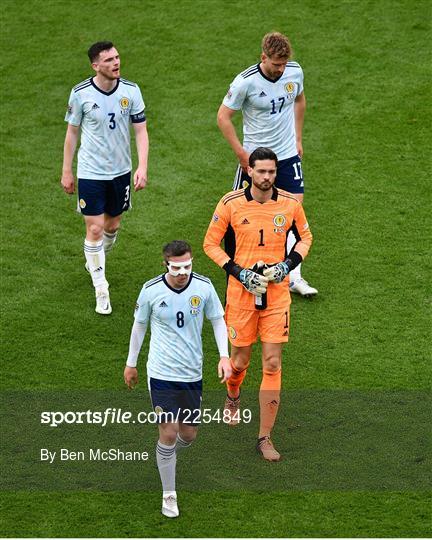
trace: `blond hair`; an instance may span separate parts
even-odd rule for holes
[[[279,58],[283,58],[290,59],[293,53],[291,45],[287,37],[279,32],[272,32],[265,35],[262,41],[262,50],[267,57],[271,57],[275,56]]]

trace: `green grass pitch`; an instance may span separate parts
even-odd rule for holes
[[[426,0],[307,0],[300,2],[220,0],[137,0],[1,1],[2,48],[1,137],[3,391],[64,391],[68,390],[124,392],[122,376],[135,300],[143,282],[161,271],[160,250],[162,243],[181,236],[193,244],[195,270],[211,277],[222,297],[225,276],[203,253],[200,245],[218,198],[231,189],[236,160],[216,127],[216,111],[234,75],[258,60],[263,33],[274,29],[288,34],[304,71],[307,108],[304,132],[305,207],[316,241],[302,273],[321,293],[312,303],[294,297],[291,314],[291,339],[284,355],[283,387],[292,396],[297,392],[370,393],[377,402],[389,392],[417,392],[410,419],[421,418],[430,387],[430,154],[431,6]],[[259,481],[246,489],[235,473],[216,488],[179,490],[182,515],[172,522],[160,516],[160,493],[156,490],[112,491],[4,489],[1,535],[7,537],[136,537],[209,536],[298,537],[431,536],[430,482],[416,482],[419,467],[430,467],[430,429],[419,442],[414,429],[405,430],[403,422],[394,424],[394,452],[412,436],[412,448],[424,450],[406,468],[400,455],[401,482],[382,484],[359,465],[355,449],[343,456],[366,482],[344,488],[335,467],[334,480],[322,488],[260,489]],[[59,186],[65,129],[64,114],[71,87],[91,74],[86,55],[87,46],[99,39],[112,39],[122,56],[122,76],[140,83],[146,104],[150,139],[149,185],[133,198],[133,211],[125,217],[119,240],[107,263],[114,313],[106,319],[95,315],[93,292],[82,263],[83,224],[74,211],[76,200],[65,196]],[[286,438],[284,471],[289,475],[292,456],[308,454],[320,439],[332,465],[331,440],[316,427],[316,438],[306,429],[314,408],[304,408],[303,427]],[[204,378],[206,390],[225,398],[215,373],[216,351],[210,325],[204,335],[206,357]],[[260,360],[258,347],[244,387],[253,394],[260,384]],[[342,429],[351,434],[365,421],[353,410]],[[230,460],[230,446],[223,446],[213,466],[224,476],[224,462]],[[251,475],[275,474],[255,458]],[[141,393],[146,394],[144,378],[145,348],[141,355]],[[241,447],[246,457],[253,452],[253,438]],[[185,453],[178,474],[190,465]],[[205,450],[204,431],[196,446]],[[371,437],[377,445],[382,424]]]

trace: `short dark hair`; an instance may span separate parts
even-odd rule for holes
[[[162,251],[165,262],[172,256],[181,256],[187,253],[192,253],[192,249],[189,243],[185,241],[181,240],[173,240],[165,245]]]
[[[274,160],[276,167],[278,163],[276,154],[270,149],[265,147],[258,147],[250,154],[249,159],[249,166],[253,168],[257,160]]]
[[[91,64],[92,63],[97,59],[99,55],[102,51],[109,50],[114,47],[114,44],[110,41],[99,41],[101,42],[97,42],[90,46],[88,50],[88,56],[90,60]]]

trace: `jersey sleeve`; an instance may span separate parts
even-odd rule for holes
[[[299,65],[299,73],[298,90],[297,95],[300,95],[304,90],[304,76],[302,68]]]
[[[212,320],[219,319],[224,316],[224,310],[221,303],[213,284],[210,283],[210,289],[208,297],[205,306],[205,315],[207,319]]]
[[[145,106],[140,89],[137,84],[135,89],[134,96],[132,101],[132,105],[130,113],[131,123],[137,123],[144,122],[146,119],[144,111],[145,110]]]
[[[151,311],[151,307],[148,292],[144,286],[141,291],[136,304],[135,309],[134,317],[136,321],[145,324],[147,324],[149,320]]]
[[[245,79],[240,75],[238,75],[231,84],[225,97],[222,103],[227,107],[233,110],[241,110],[243,103],[247,96],[248,83],[247,79]]]
[[[72,90],[69,98],[68,105],[65,117],[65,121],[72,125],[76,126],[80,126],[82,118],[82,107],[81,103],[79,99],[78,92],[75,92]]]
[[[229,206],[224,204],[223,198],[218,204],[208,227],[205,237],[203,247],[204,251],[208,257],[221,267],[223,267],[230,259],[226,252],[220,247],[221,242],[227,230],[230,223],[230,213]]]
[[[294,248],[294,251],[298,252],[302,257],[304,259],[308,253],[312,244],[313,237],[308,224],[304,211],[302,204],[298,202],[294,215],[294,226],[296,227],[298,234],[300,238]]]

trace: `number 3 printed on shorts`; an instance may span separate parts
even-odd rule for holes
[[[126,204],[129,200],[130,196],[130,187],[128,184],[125,188],[125,196],[124,201]]]

